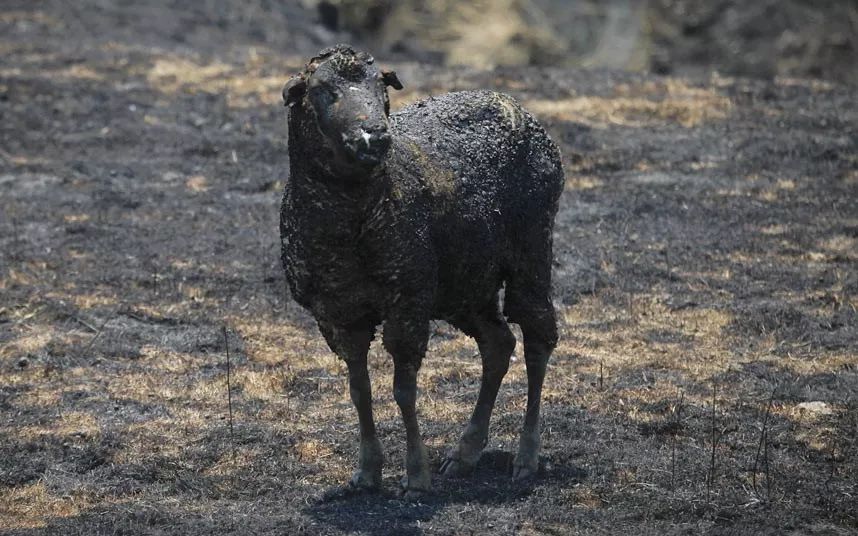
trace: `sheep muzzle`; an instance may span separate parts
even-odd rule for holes
[[[354,159],[360,163],[369,164],[377,164],[386,156],[391,144],[391,137],[387,130],[387,126],[375,127],[362,126],[356,135],[352,136],[344,136],[344,143],[347,150]]]

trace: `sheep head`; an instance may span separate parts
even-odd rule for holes
[[[394,71],[380,71],[375,65],[373,57],[366,52],[356,52],[348,45],[339,45],[324,50],[308,63],[303,73],[291,79],[283,89],[284,104],[290,108],[298,106],[315,118],[319,131],[338,159],[346,163],[374,167],[383,160],[390,147],[388,86],[398,89],[403,88]]]

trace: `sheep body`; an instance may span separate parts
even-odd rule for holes
[[[303,165],[293,165],[282,208],[283,261],[294,299],[310,310],[323,327],[369,322],[375,325],[385,320],[392,306],[408,293],[429,292],[431,299],[429,317],[453,323],[494,300],[505,279],[516,272],[546,272],[530,266],[536,263],[550,263],[550,234],[564,180],[559,153],[540,125],[511,97],[490,91],[465,91],[418,101],[391,116],[392,147],[385,163],[365,185],[345,185],[338,181],[327,183],[301,176]],[[526,253],[541,248],[543,255],[535,259]]]
[[[492,408],[516,342],[506,318],[521,325],[528,376],[528,403],[513,472],[516,479],[534,474],[538,468],[540,398],[547,362],[557,340],[555,316],[550,297],[553,223],[564,181],[559,152],[540,125],[511,97],[490,91],[466,91],[418,101],[390,117],[387,87],[402,88],[394,72],[377,70],[370,55],[339,45],[310,60],[304,73],[287,82],[283,95],[288,108],[290,173],[281,208],[282,259],[293,298],[312,312],[330,348],[348,364],[351,398],[358,412],[361,436],[360,463],[350,485],[360,489],[380,487],[383,456],[373,420],[367,352],[378,325],[384,323],[383,344],[394,360],[394,397],[401,410],[407,434],[406,476],[402,483],[406,498],[416,498],[432,486],[427,457],[416,416],[417,374],[426,351],[430,319],[445,319],[478,341],[484,371],[477,405],[459,443],[440,467],[445,475],[463,475],[473,469],[485,445]],[[499,289],[505,288],[503,313],[499,305]]]

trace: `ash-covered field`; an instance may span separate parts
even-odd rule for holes
[[[349,398],[345,367],[327,348],[310,317],[289,300],[279,263],[278,208],[286,167],[285,118],[279,90],[311,54],[338,37],[309,22],[303,10],[257,1],[243,7],[217,0],[187,6],[168,1],[133,4],[88,2],[11,2],[0,14],[0,531],[5,534],[618,534],[853,534],[858,526],[858,90],[817,80],[682,79],[607,71],[517,67],[484,71],[401,62],[393,64],[406,88],[392,94],[394,109],[419,97],[458,89],[489,88],[509,92],[542,120],[562,150],[567,180],[555,231],[555,295],[562,337],[549,369],[544,397],[543,462],[539,478],[519,484],[507,478],[525,405],[526,381],[520,346],[497,403],[487,452],[473,478],[436,482],[435,491],[418,504],[401,503],[395,493],[404,455],[404,432],[391,390],[393,364],[376,342],[370,355],[378,428],[386,450],[385,493],[343,498],[329,492],[347,480],[357,459],[357,417]],[[475,343],[439,322],[421,372],[418,411],[435,469],[459,436],[477,395],[480,365]],[[227,353],[231,364],[232,427],[227,396]]]

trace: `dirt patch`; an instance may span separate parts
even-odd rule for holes
[[[556,533],[847,533],[856,531],[858,343],[858,204],[858,96],[853,89],[814,80],[677,79],[611,72],[522,67],[484,71],[405,62],[393,63],[407,87],[393,103],[452,89],[497,88],[531,105],[562,149],[568,181],[556,227],[555,294],[562,336],[545,387],[544,455],[537,480],[512,483],[507,476],[525,406],[526,383],[520,344],[494,413],[488,451],[473,478],[440,482],[422,504],[405,505],[392,494],[402,470],[405,437],[391,391],[393,365],[377,341],[370,352],[378,431],[386,449],[385,492],[367,497],[337,494],[357,459],[357,418],[350,402],[344,366],[328,351],[311,318],[288,298],[279,261],[278,206],[286,165],[284,118],[278,86],[332,35],[314,25],[304,10],[262,1],[236,7],[221,1],[187,9],[171,1],[134,4],[19,2],[0,18],[0,372],[0,529],[8,534],[362,534]],[[437,467],[462,430],[478,391],[479,364],[474,343],[443,324],[437,324],[420,378],[419,411],[432,463]],[[227,396],[227,352],[232,396],[232,426]]]

